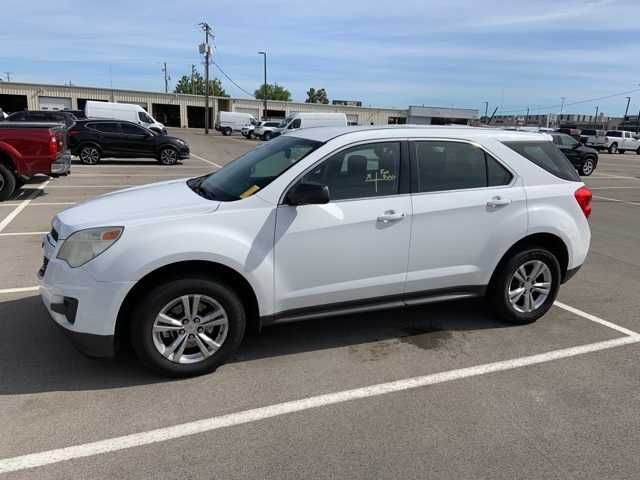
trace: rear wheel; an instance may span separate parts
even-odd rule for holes
[[[100,162],[100,150],[94,145],[86,145],[80,148],[79,157],[82,163],[88,165],[94,165]]]
[[[608,149],[609,153],[614,154],[616,154],[618,151],[618,147],[617,143],[612,143]]]
[[[14,192],[16,188],[16,177],[12,171],[7,167],[3,164],[0,164],[0,202],[9,199]]]
[[[160,152],[159,156],[159,160],[161,164],[166,165],[175,165],[178,160],[178,154],[176,149],[172,147],[163,147]]]
[[[580,168],[580,174],[583,176],[590,176],[593,172],[595,169],[595,160],[591,157],[587,158],[581,167]]]
[[[228,136],[230,136],[232,133],[232,129],[227,127],[222,130],[223,135]]]
[[[495,275],[489,290],[488,296],[496,314],[504,321],[515,324],[525,324],[534,322],[545,314],[551,307],[557,296],[560,283],[561,272],[558,260],[551,252],[543,248],[532,247],[515,254],[502,265]]]
[[[172,377],[188,377],[212,372],[236,351],[241,342],[245,332],[246,316],[244,307],[236,292],[221,282],[198,276],[176,278],[154,288],[141,298],[132,315],[131,332],[131,341],[136,354],[145,365],[164,375]]]
[[[269,133],[268,131],[264,133],[262,137],[263,140],[266,141],[270,140],[272,135],[270,131]]]

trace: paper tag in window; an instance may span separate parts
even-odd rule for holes
[[[241,198],[246,198],[252,195],[260,189],[261,188],[256,185],[253,185],[240,195]]]

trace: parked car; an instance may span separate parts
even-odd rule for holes
[[[300,113],[296,113],[288,117],[271,133],[271,137],[277,136],[286,133],[287,131],[301,128],[318,127],[345,127],[348,125],[346,114],[342,113],[324,113],[302,112]]]
[[[623,154],[627,151],[634,151],[638,154],[640,154],[640,137],[637,135],[631,132],[619,130],[611,130],[606,132],[607,143],[606,147],[611,154],[619,153]]]
[[[128,121],[139,125],[161,134],[166,134],[167,131],[164,125],[156,120],[143,108],[139,105],[135,104],[93,101],[86,101],[85,112],[86,118],[97,119],[108,119]]]
[[[64,126],[59,124],[43,123],[30,123],[3,121],[0,125],[0,202],[9,199],[16,189],[36,174],[42,174],[53,176],[65,175],[69,173],[71,160],[67,145],[67,138]]]
[[[159,134],[132,122],[109,120],[88,119],[77,121],[68,132],[69,144],[72,153],[78,156],[83,164],[96,164],[104,157],[129,158],[154,158],[164,165],[175,165],[179,160],[189,158],[190,154],[189,145],[183,140],[176,137]]]
[[[65,112],[71,113],[75,118],[79,120],[86,119],[87,117],[84,111],[85,110],[62,110]]]
[[[218,131],[227,136],[231,135],[234,131],[238,132],[242,132],[243,127],[247,125],[257,125],[258,121],[251,114],[239,112],[233,112],[219,111],[216,120],[214,128]]]
[[[607,144],[606,131],[602,130],[590,129],[583,129],[580,134],[579,141],[583,144],[588,147],[594,148],[597,150],[607,149]]]
[[[95,356],[111,356],[118,341],[129,339],[142,362],[167,376],[188,376],[210,372],[238,349],[246,330],[276,323],[473,297],[486,297],[501,320],[518,324],[536,321],[552,306],[561,284],[573,276],[585,261],[590,241],[591,192],[584,186],[573,167],[546,135],[477,128],[335,128],[299,129],[258,146],[212,175],[153,184],[112,193],[69,208],[55,216],[44,244],[44,262],[39,274],[40,291],[45,305],[56,324],[64,328],[80,349]]]
[[[563,133],[552,133],[553,143],[559,148],[581,175],[590,176],[597,167],[598,161],[598,152],[595,148],[586,147],[571,136]]]
[[[9,115],[6,120],[13,122],[27,122],[50,123],[59,123],[63,124],[68,128],[72,126],[76,120],[76,117],[71,113],[64,111],[41,111],[25,110],[23,111],[15,112]]]
[[[257,126],[249,125],[244,127],[242,133],[247,138],[251,138],[254,136],[266,141],[270,139],[274,132],[281,126],[281,122],[277,121],[262,121]]]

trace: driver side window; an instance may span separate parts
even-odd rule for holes
[[[301,119],[298,118],[293,121],[288,128],[289,129],[296,129],[301,127]]]
[[[399,193],[400,147],[400,142],[383,142],[354,146],[333,155],[304,176],[302,182],[328,185],[331,201],[393,195]]]

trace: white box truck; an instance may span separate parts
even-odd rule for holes
[[[85,112],[86,118],[97,118],[121,120],[136,123],[152,130],[158,133],[167,134],[166,129],[164,125],[156,120],[139,105],[133,104],[94,101],[93,101],[86,101]]]
[[[216,122],[214,128],[218,131],[227,136],[232,134],[234,131],[241,132],[243,127],[250,125],[256,126],[259,123],[254,116],[248,113],[235,112],[219,111],[217,115]]]

